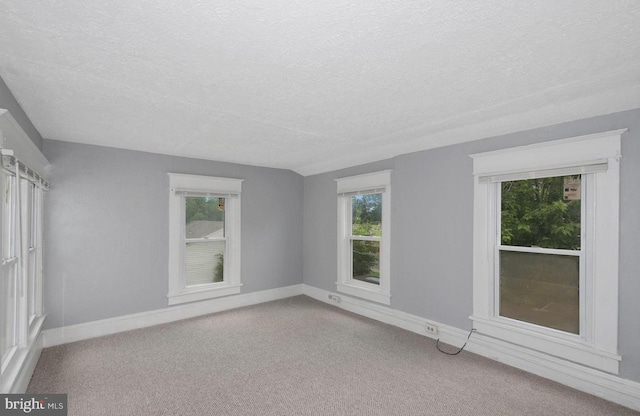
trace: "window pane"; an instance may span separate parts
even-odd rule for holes
[[[8,259],[13,257],[15,252],[14,247],[15,242],[14,237],[15,222],[13,208],[13,197],[14,177],[6,174],[5,179],[2,213],[3,217],[2,221],[3,255],[4,259]]]
[[[9,353],[16,343],[17,309],[18,305],[16,293],[17,261],[1,267],[0,280],[0,355],[3,364]],[[5,175],[4,190],[2,209],[2,225],[1,229],[3,242],[3,258],[7,260],[15,256],[15,233],[14,233],[16,221],[13,204],[15,180],[13,175]]]
[[[506,317],[564,331],[579,334],[579,257],[544,254],[500,251],[500,315]]]
[[[195,197],[186,197],[186,238],[203,238],[224,237],[225,229],[224,225],[225,217],[224,211],[225,205],[225,198]]]
[[[501,205],[501,244],[505,245],[529,247],[535,246],[547,248],[579,250],[581,243],[581,204],[580,186],[581,176],[570,176],[523,180],[502,182]]]
[[[30,321],[36,314],[36,293],[37,288],[36,269],[36,254],[35,250],[30,250],[27,257],[28,289],[28,314]]]
[[[224,265],[225,241],[211,241],[213,242],[191,243],[186,243],[185,261],[186,265],[186,286],[190,286],[224,281]]]
[[[38,213],[36,189],[35,184],[31,183],[29,185],[29,192],[28,196],[29,202],[29,220],[28,218],[29,226],[29,247],[36,248],[37,234],[37,218],[36,214]]]
[[[362,281],[378,285],[380,284],[380,241],[366,241],[352,240],[352,275],[353,279]]]
[[[357,236],[382,236],[381,222],[382,214],[382,194],[367,194],[365,195],[358,195],[352,196],[352,235]]]
[[[36,255],[35,246],[35,191],[35,186],[33,183],[23,180],[23,184],[25,184],[27,188],[26,193],[26,202],[24,208],[26,212],[26,216],[25,220],[27,229],[26,231],[27,237],[28,249],[25,254],[26,256],[26,266],[25,268],[27,284],[27,309],[29,320],[29,322],[34,314],[35,284],[35,259]]]

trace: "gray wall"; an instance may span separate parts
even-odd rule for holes
[[[467,330],[471,329],[472,297],[472,270],[473,194],[472,163],[469,154],[623,128],[629,129],[622,142],[623,158],[621,164],[619,351],[622,356],[621,377],[640,381],[640,281],[640,257],[638,253],[640,230],[640,118],[640,110],[633,110],[549,127],[409,154],[376,163],[304,178],[304,283],[324,290],[335,291],[336,273],[336,178],[392,168],[391,270],[392,308]]]
[[[302,283],[302,247],[303,177],[290,171],[183,158],[48,140],[44,139],[43,152],[53,166],[50,178],[51,188],[45,198],[45,307],[48,314],[46,329],[167,307],[168,273],[168,238],[169,172],[243,178],[242,210],[242,293],[246,293]]]
[[[47,329],[166,307],[168,236],[168,172],[173,172],[244,178],[243,189],[242,272],[244,293],[302,283],[335,292],[336,270],[336,178],[392,168],[392,308],[464,329],[470,329],[472,306],[472,223],[473,201],[472,163],[468,154],[622,128],[630,129],[623,139],[623,157],[621,165],[620,286],[619,350],[622,355],[621,376],[640,382],[640,304],[637,300],[640,290],[638,245],[640,196],[640,110],[633,110],[524,132],[405,155],[379,162],[304,178],[289,171],[182,158],[47,140],[43,140],[43,151],[52,164],[51,191],[47,194],[45,214],[45,301],[48,314]]]
[[[0,108],[7,109],[22,128],[36,145],[40,150],[42,147],[42,138],[41,136],[12,94],[5,82],[0,77]]]

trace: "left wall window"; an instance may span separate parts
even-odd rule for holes
[[[242,179],[235,179],[170,173],[170,247],[169,270],[169,305],[206,299],[240,293],[241,284],[240,273],[240,247],[241,191]]]
[[[32,369],[42,347],[40,335],[45,317],[42,292],[43,284],[42,256],[43,248],[43,195],[49,186],[44,177],[49,163],[43,154],[6,109],[0,109],[0,334],[0,393],[22,393],[26,390]]]
[[[42,300],[42,229],[43,191],[49,186],[40,176],[16,159],[12,151],[3,148],[0,171],[0,193],[2,200],[0,230],[0,251],[2,255],[0,269],[0,351],[2,383],[2,392],[10,391],[14,388],[13,383],[29,350],[34,344],[44,320]]]
[[[0,323],[2,327],[0,334],[0,353],[3,370],[10,360],[17,347],[18,312],[18,260],[16,250],[16,227],[18,219],[15,207],[16,182],[15,175],[3,169],[0,175],[2,177],[0,190],[2,197],[2,275],[0,283],[0,298],[2,302],[1,310],[2,316]]]

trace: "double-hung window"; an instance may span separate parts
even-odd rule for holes
[[[241,188],[242,180],[225,178],[170,173],[170,246],[169,269],[169,304],[174,304],[240,293],[240,240]]]
[[[390,305],[390,191],[390,170],[369,174],[337,179],[338,201],[338,274],[337,291]]]
[[[5,393],[15,392],[22,387],[18,385],[26,360],[38,347],[38,337],[45,318],[42,300],[42,265],[43,231],[42,222],[44,191],[48,189],[48,183],[42,175],[50,164],[7,110],[0,109],[0,214],[0,392]]]
[[[585,332],[585,291],[586,269],[585,242],[592,243],[585,233],[586,205],[581,203],[583,194],[587,203],[591,193],[584,190],[592,188],[586,184],[594,179],[588,174],[501,181],[496,190],[496,200],[500,205],[496,219],[496,257],[495,262],[497,285],[497,311],[499,316],[577,335]]]
[[[20,323],[19,315],[20,309],[20,299],[18,265],[19,261],[18,252],[19,248],[17,231],[19,227],[19,220],[16,201],[17,190],[15,173],[2,168],[0,190],[2,194],[2,258],[0,284],[0,297],[2,301],[0,323],[2,327],[0,333],[0,354],[4,371],[7,364],[11,362],[11,358],[18,347]]]
[[[23,240],[25,257],[24,258],[24,269],[26,282],[29,289],[27,295],[27,312],[29,325],[33,325],[37,317],[42,313],[42,275],[41,271],[42,263],[42,251],[40,248],[39,236],[41,232],[42,216],[42,199],[43,191],[36,184],[23,179],[22,181],[24,190],[22,202],[23,215],[25,219],[25,227],[22,231],[24,236]]]
[[[617,374],[620,359],[617,350],[619,160],[622,130],[473,155],[475,180],[474,201],[474,299],[472,320],[479,333],[561,358]]]
[[[0,270],[0,352],[2,391],[9,391],[29,347],[34,343],[44,319],[42,300],[42,220],[43,192],[48,186],[47,182],[34,172],[16,159],[11,150],[1,149],[2,156],[0,171],[0,193],[2,200],[0,251],[2,255]]]

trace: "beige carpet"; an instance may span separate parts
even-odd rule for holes
[[[29,393],[68,393],[69,415],[446,415],[629,415],[638,413],[606,401],[467,352],[452,357],[437,352],[434,340],[352,314],[303,296],[291,298],[160,326],[45,349],[28,389]]]

